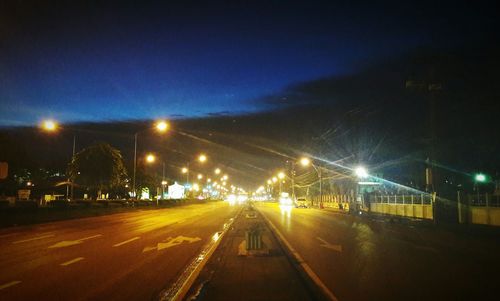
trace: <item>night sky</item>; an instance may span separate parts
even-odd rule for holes
[[[50,1],[2,1],[0,7],[0,126],[32,125],[49,116],[63,122],[150,119],[159,117],[176,118],[243,114],[271,110],[269,104],[257,100],[284,90],[297,83],[328,77],[354,74],[382,60],[400,56],[419,48],[442,49],[477,43],[489,38],[496,18],[494,6],[485,3],[453,1],[448,2],[402,1],[392,3],[353,5],[348,1],[332,2],[251,1],[247,3],[238,1],[201,3],[188,1],[172,2],[119,1],[104,4],[100,1],[70,1],[66,4]]]

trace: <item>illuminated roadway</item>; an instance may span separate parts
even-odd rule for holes
[[[0,300],[150,300],[155,298],[161,290],[167,288],[179,275],[187,264],[196,256],[214,233],[222,229],[224,223],[237,214],[238,206],[230,206],[225,202],[213,202],[205,204],[190,205],[165,209],[138,211],[29,226],[11,228],[0,230]]]
[[[490,296],[495,293],[500,282],[500,241],[490,238],[482,238],[477,235],[450,231],[430,226],[395,224],[380,220],[373,220],[325,210],[281,207],[276,204],[257,204],[256,207],[278,230],[334,295],[341,300],[490,300]]]

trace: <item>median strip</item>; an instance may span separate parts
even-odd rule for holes
[[[165,290],[160,293],[159,300],[163,301],[168,300],[183,300],[183,299],[209,259],[220,243],[222,238],[229,229],[235,218],[231,218],[228,222],[223,225],[223,230],[214,234],[210,240],[204,247],[198,256],[194,258],[192,262],[188,265],[182,274],[177,280],[169,289]]]
[[[76,258],[71,260],[60,264],[62,266],[67,266],[80,261],[84,259],[83,257],[78,257]]]

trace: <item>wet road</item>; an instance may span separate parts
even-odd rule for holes
[[[161,290],[169,286],[183,270],[186,264],[199,253],[201,249],[214,233],[220,230],[225,222],[236,215],[238,206],[229,206],[226,202],[213,202],[205,204],[200,204],[166,209],[139,211],[35,225],[0,230],[0,300],[150,300],[155,298]]]
[[[500,262],[497,257],[500,252],[500,240],[478,238],[433,227],[424,227],[395,224],[331,212],[326,210],[281,207],[276,204],[257,204],[256,208],[265,215],[334,295],[340,300],[490,300],[500,282]]]

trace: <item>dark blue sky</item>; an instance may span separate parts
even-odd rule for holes
[[[427,3],[420,1],[413,4],[397,2],[384,4],[348,5],[349,1],[324,3],[273,1],[245,3],[234,1],[205,4],[188,1],[166,4],[161,1],[145,4],[140,1],[115,4],[93,4],[87,1],[62,5],[55,2],[29,1],[20,4],[0,4],[0,125],[32,125],[49,116],[63,122],[144,119],[163,117],[193,117],[217,114],[237,114],[269,110],[267,103],[257,101],[261,97],[281,91],[291,84],[333,75],[340,76],[351,74],[382,59],[403,55],[420,47],[445,48],[478,41],[490,30],[495,17],[493,6],[452,2]]]

